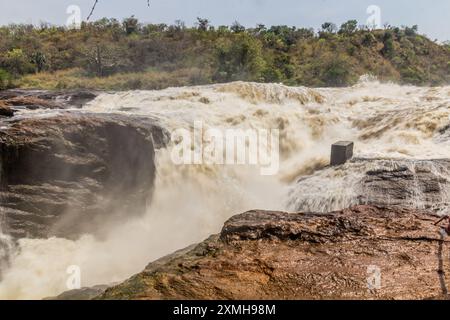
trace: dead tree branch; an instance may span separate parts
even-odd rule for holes
[[[95,1],[91,9],[90,13],[87,18],[87,21],[89,21],[93,14],[97,5],[99,0],[95,0]],[[148,7],[150,7],[150,0],[147,0]]]
[[[98,0],[95,0],[94,4],[93,5],[90,13],[87,18],[87,20],[88,22],[91,17],[95,9],[98,2]]]

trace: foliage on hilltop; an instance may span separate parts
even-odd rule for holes
[[[318,33],[311,29],[282,26],[267,27],[261,24],[253,28],[246,28],[237,22],[230,26],[213,27],[208,20],[199,18],[195,27],[186,27],[181,20],[172,25],[160,24],[142,24],[133,16],[121,22],[105,18],[91,23],[83,23],[79,30],[45,24],[39,26],[25,25],[12,25],[0,27],[0,88],[15,87],[55,89],[74,88],[88,88],[121,90],[130,89],[156,89],[171,86],[206,84],[239,80],[262,82],[281,82],[288,85],[321,86],[346,86],[355,83],[361,75],[370,74],[380,79],[418,85],[434,85],[448,83],[450,78],[450,47],[437,43],[418,33],[417,26],[397,28],[388,26],[381,30],[370,30],[359,26],[355,20],[348,21],[338,28],[332,23],[324,23]]]

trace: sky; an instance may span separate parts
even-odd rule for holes
[[[188,25],[193,25],[197,17],[208,18],[213,25],[231,25],[235,20],[248,27],[261,23],[267,25],[285,25],[318,29],[323,22],[330,21],[339,25],[343,22],[352,19],[357,19],[360,25],[365,24],[369,17],[374,17],[373,13],[367,14],[367,8],[372,5],[379,7],[381,25],[386,23],[397,26],[407,25],[411,26],[417,24],[421,33],[440,41],[450,40],[450,0],[293,0],[150,0],[150,7],[147,6],[147,0],[100,0],[92,18],[112,17],[120,19],[134,15],[143,22],[171,24],[177,20],[182,20]],[[65,24],[70,15],[66,12],[69,6],[74,5],[80,8],[82,19],[86,19],[95,0],[0,0],[0,24],[19,23],[33,23],[48,22],[54,24]]]

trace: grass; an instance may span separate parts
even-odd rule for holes
[[[117,74],[106,77],[89,77],[80,69],[73,69],[57,71],[52,73],[48,72],[44,72],[37,74],[27,75],[16,81],[15,86],[25,89],[41,89],[48,90],[71,89],[120,90],[136,90],[141,89],[145,90],[162,89],[174,86],[185,86],[205,84],[210,83],[208,72],[201,69],[195,68],[185,68],[172,71],[165,71],[150,69],[143,72]]]

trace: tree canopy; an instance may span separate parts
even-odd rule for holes
[[[189,28],[183,21],[177,21],[173,24],[144,24],[133,16],[121,21],[105,18],[90,22],[83,22],[80,29],[72,29],[43,23],[39,26],[16,24],[0,27],[0,88],[15,86],[42,88],[63,88],[90,87],[102,89],[150,89],[181,85],[192,85],[239,80],[266,82],[280,82],[290,85],[321,86],[341,86],[354,84],[362,74],[371,74],[383,79],[415,84],[435,84],[448,83],[450,76],[450,46],[436,43],[419,34],[418,27],[388,27],[378,30],[370,30],[358,27],[357,20],[346,21],[338,29],[335,23],[325,22],[319,30],[282,25],[274,26],[259,25],[248,29],[236,21],[230,26],[214,26],[209,19],[199,17],[195,26]]]

